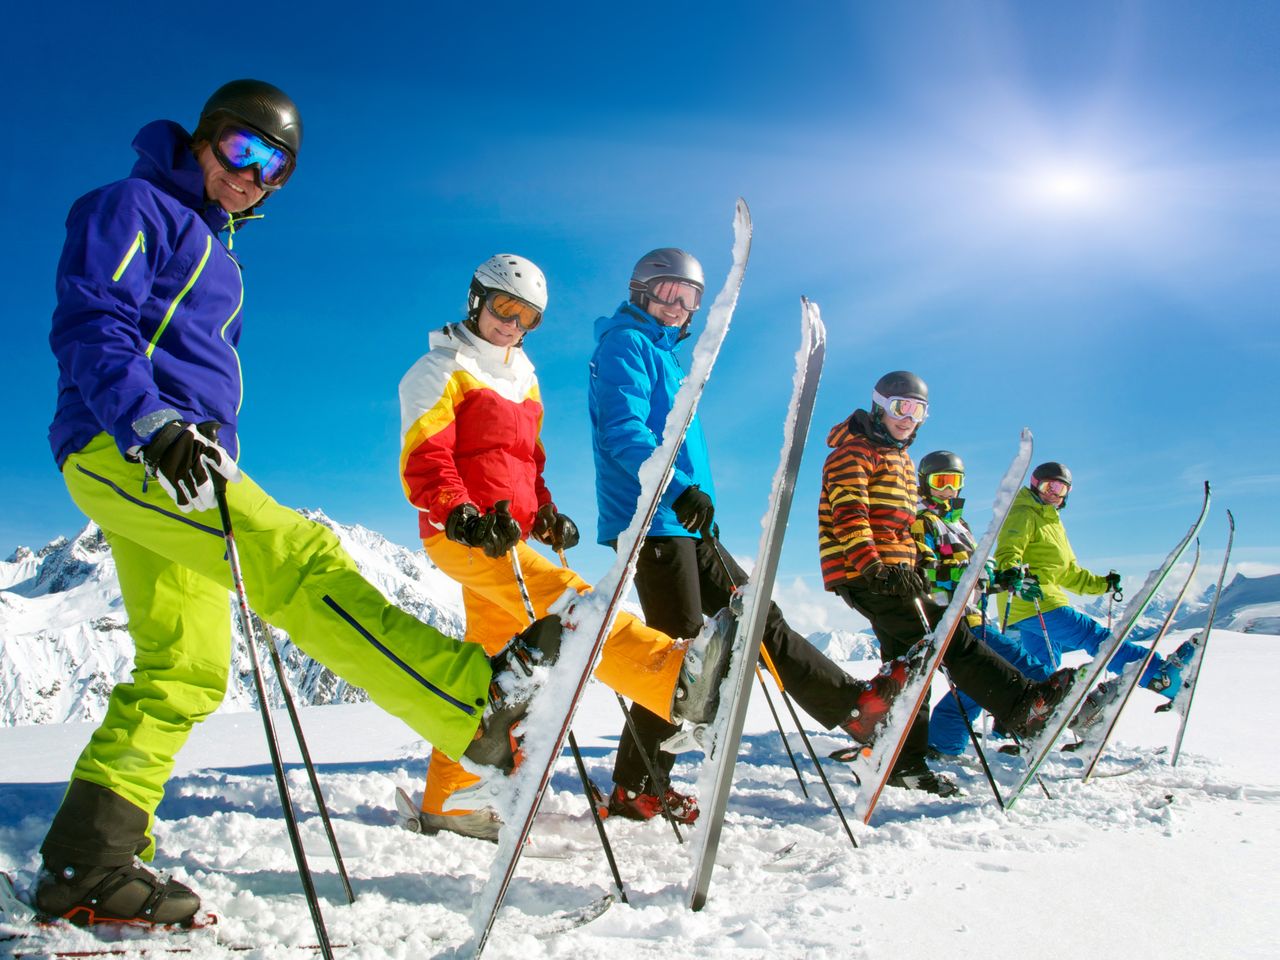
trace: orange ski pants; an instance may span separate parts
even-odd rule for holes
[[[482,645],[488,655],[493,655],[530,624],[509,555],[496,559],[450,540],[442,533],[423,541],[427,555],[443,572],[462,585],[466,620],[465,640]],[[649,627],[633,615],[619,611],[594,674],[602,683],[668,720],[686,644]],[[547,609],[570,588],[584,594],[590,586],[572,570],[554,563],[521,541],[516,547],[525,584],[537,618],[547,615]],[[422,804],[424,812],[447,815],[442,806],[451,794],[478,781],[461,766],[439,750],[432,750]],[[466,810],[452,810],[448,814],[463,814]]]

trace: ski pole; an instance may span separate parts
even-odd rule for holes
[[[253,668],[255,686],[269,751],[282,804],[282,810],[304,893],[316,932],[320,954],[328,960],[332,960],[333,953],[320,907],[311,870],[307,861],[289,791],[274,725],[271,717],[248,604],[225,491],[217,490],[216,495],[231,574],[236,595],[239,617]]]
[[[807,786],[797,764],[794,754],[784,733],[767,686],[764,680],[758,664],[756,672],[759,683],[768,705],[784,749],[792,766],[804,796],[809,797]],[[779,672],[767,649],[762,645],[760,649],[760,658],[785,701],[790,706],[789,698]]]
[[[669,823],[679,844],[684,845],[684,839],[672,808],[667,797],[669,786],[669,778],[659,771],[656,766],[656,758],[651,756],[642,746],[643,741],[623,697],[615,692],[615,697],[624,718],[624,724],[634,743],[638,754],[646,770],[646,774],[656,793],[664,819]],[[562,549],[556,549],[562,567],[569,567]]]
[[[859,847],[850,827],[842,807],[826,774],[793,704],[781,683],[780,677],[774,673],[784,703],[800,735],[802,741],[838,817],[854,849]],[[710,542],[717,558],[730,585],[736,590],[739,586],[722,552],[717,537],[711,536]],[[767,655],[767,651],[762,644],[761,652]],[[773,662],[768,659],[767,664]]]
[[[996,782],[974,728],[970,720],[959,691],[952,679],[948,670],[943,666],[943,673],[954,701],[968,732],[969,736],[997,803],[1003,812],[1005,807]],[[920,595],[913,598],[913,604],[919,617],[926,635],[932,630],[926,615]]]
[[[573,731],[569,730],[568,740],[596,828],[597,832],[622,903],[629,903],[628,899],[607,834],[594,798],[591,782]],[[530,624],[536,623],[537,619],[522,571],[517,547],[513,546],[509,552],[513,570]]]
[[[1050,637],[1040,603],[1039,598],[1033,600],[1034,605],[1045,642],[1045,647],[1050,659],[1052,669],[1056,671],[1060,665],[1060,659]]]
[[[276,646],[268,633],[266,641],[286,706],[318,809],[349,905],[354,904],[355,898],[338,844],[336,836],[304,734],[294,700],[286,678],[283,664]]]
[[[759,666],[757,666],[755,672],[761,689],[776,727],[779,731],[780,737],[803,794],[807,800],[810,796],[806,784],[797,764],[794,754],[782,733],[781,722],[769,691]]]

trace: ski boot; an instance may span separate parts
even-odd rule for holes
[[[690,643],[685,653],[675,693],[672,710],[673,720],[706,725],[714,719],[719,705],[721,684],[727,675],[736,635],[736,618],[729,609],[720,611]]]
[[[1099,722],[1105,709],[1119,698],[1123,691],[1123,677],[1116,676],[1099,683],[1087,696],[1077,713],[1068,724],[1069,729],[1081,733]]]
[[[540,684],[534,674],[534,668],[554,665],[559,656],[562,625],[559,617],[553,615],[537,620],[490,659],[493,676],[490,686],[488,702],[475,738],[463,753],[465,757],[475,763],[494,767],[509,775],[518,763],[520,738],[515,732]]]
[[[651,792],[647,792],[645,787],[633,791],[617,785],[609,797],[608,815],[639,821],[646,821],[662,814],[664,798],[668,810],[677,823],[687,825],[696,822],[700,812],[696,798],[691,795],[682,794],[668,786],[662,798]]]
[[[468,812],[443,815],[422,811],[416,817],[420,832],[431,836],[444,831],[497,844],[499,837],[499,833],[503,824],[497,813],[491,808],[486,807]]]
[[[899,764],[891,774],[887,781],[887,785],[912,790],[917,790],[943,797],[948,797],[960,794],[959,786],[947,776],[938,774],[927,766],[923,759]]]
[[[1048,718],[1069,692],[1077,674],[1077,668],[1062,668],[1043,681],[1030,684],[1028,690],[1015,705],[1010,716],[999,719],[1003,728],[1017,737],[1023,739],[1033,736],[1040,731]]]
[[[856,704],[848,717],[838,725],[856,741],[868,745],[873,742],[876,729],[886,717],[894,701],[906,684],[909,674],[909,666],[906,658],[898,658],[883,665],[877,675],[863,682],[863,690],[859,693]]]
[[[165,875],[158,875],[135,860],[125,865],[103,866],[45,863],[36,878],[33,901],[36,910],[45,916],[64,919],[78,926],[88,926],[100,923],[190,927],[196,924],[195,916],[200,907],[200,899],[189,887]]]
[[[1146,683],[1146,687],[1172,701],[1183,687],[1182,678],[1184,671],[1194,658],[1198,650],[1194,637],[1193,640],[1184,641],[1171,656],[1167,657]]]

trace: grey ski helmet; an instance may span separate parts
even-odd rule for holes
[[[962,459],[956,454],[950,451],[941,450],[929,453],[921,459],[917,470],[920,493],[926,494],[931,490],[926,479],[935,473],[953,472],[964,473],[965,469]]]
[[[212,94],[202,110],[194,139],[208,139],[213,133],[218,120],[224,117],[232,117],[241,121],[290,154],[296,161],[302,141],[303,125],[297,106],[285,92],[268,82],[252,79],[240,79],[224,84]]]
[[[647,288],[651,282],[660,279],[674,279],[686,281],[694,285],[701,291],[705,290],[703,269],[697,258],[683,250],[671,247],[655,249],[644,255],[635,265],[629,285],[631,303],[644,308]]]

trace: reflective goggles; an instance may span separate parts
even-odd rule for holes
[[[937,490],[953,489],[957,491],[963,488],[964,476],[963,472],[941,472],[930,474],[926,479],[930,488]]]
[[[665,306],[679,305],[692,314],[700,308],[702,289],[692,282],[668,278],[660,278],[650,282],[645,288],[645,292],[649,299]]]
[[[884,397],[873,390],[873,399],[875,403],[882,407],[888,416],[894,419],[910,419],[919,425],[927,418],[928,402],[916,398],[902,397]]]
[[[492,290],[486,297],[485,304],[490,313],[502,321],[515,321],[522,331],[529,332],[536,328],[541,322],[542,312],[535,306],[508,293]]]
[[[1036,484],[1036,488],[1042,493],[1055,497],[1065,497],[1069,492],[1071,488],[1070,484],[1060,479],[1048,479],[1040,481]]]
[[[279,189],[294,171],[295,161],[290,153],[276,146],[252,129],[238,124],[225,124],[217,130],[212,142],[215,155],[226,170],[233,173],[253,167],[258,185],[264,190],[271,191]]]

